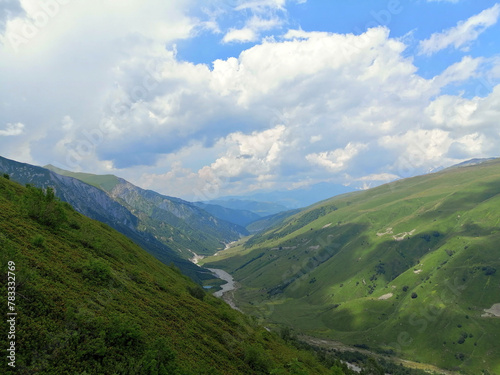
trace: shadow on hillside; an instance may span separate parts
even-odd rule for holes
[[[420,216],[425,219],[436,221],[448,217],[461,211],[467,211],[472,209],[478,205],[500,194],[500,181],[494,181],[488,183],[472,186],[475,187],[483,188],[481,191],[455,192],[444,198],[444,202],[435,209],[437,210],[428,211]]]

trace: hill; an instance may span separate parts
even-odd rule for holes
[[[401,180],[362,192],[350,193],[321,202],[285,219],[240,245],[205,260],[207,266],[222,268],[231,273],[241,286],[235,295],[239,307],[246,311],[266,318],[268,322],[288,325],[312,336],[335,340],[380,352],[435,365],[465,374],[500,374],[500,355],[497,342],[500,335],[499,290],[500,248],[500,159],[448,169],[432,174]]]
[[[2,341],[16,368],[11,368],[3,358],[2,374],[265,374],[325,374],[330,373],[310,353],[297,350],[250,319],[204,291],[201,287],[182,275],[177,268],[165,265],[107,225],[90,219],[78,213],[68,204],[59,202],[50,189],[25,188],[0,176],[0,256],[3,269],[1,275],[3,296],[9,296],[13,324],[2,318],[0,330],[11,333],[11,342]]]

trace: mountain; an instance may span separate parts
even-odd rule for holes
[[[140,188],[121,178],[111,175],[96,175],[85,173],[78,173],[66,171],[50,165],[46,167],[59,174],[72,177],[97,187],[105,192],[114,200],[132,212],[138,219],[138,227],[145,232],[154,236],[157,240],[173,249],[186,259],[193,257],[194,253],[201,255],[210,255],[224,248],[225,244],[236,240],[248,233],[244,227],[221,219],[194,204],[181,199],[162,195],[153,191]]]
[[[211,205],[216,205],[235,210],[249,211],[261,217],[269,216],[288,210],[286,206],[276,203],[269,201],[258,201],[246,199],[245,197],[229,197],[201,202],[197,202],[199,203]]]
[[[310,336],[334,340],[379,352],[434,365],[464,374],[500,374],[500,354],[497,343],[500,336],[500,247],[500,158],[393,182],[369,190],[345,194],[309,207],[252,237],[244,243],[205,260],[205,266],[222,268],[231,274],[240,285],[235,297],[242,310],[265,318],[270,323],[289,325]]]
[[[297,349],[220,300],[204,292],[202,288],[181,274],[176,267],[165,265],[109,226],[80,215],[70,205],[56,201],[49,188],[45,193],[41,189],[24,187],[0,176],[0,256],[2,267],[2,288],[9,301],[9,315],[0,321],[0,329],[10,341],[5,346],[3,374],[175,374],[179,375],[220,374],[332,374],[311,353]],[[30,166],[23,171],[31,173]]]
[[[184,272],[195,280],[200,281],[207,278],[207,272],[179,256],[179,254],[170,247],[157,240],[153,235],[139,229],[140,220],[135,215],[122,205],[112,199],[102,190],[74,178],[61,175],[44,168],[14,161],[0,157],[0,171],[9,175],[11,179],[22,184],[29,184],[42,188],[53,187],[57,195],[61,200],[70,204],[79,212],[91,218],[107,224],[118,231],[124,234],[166,264],[170,264],[172,262]]]
[[[474,158],[476,159],[471,159],[458,164],[454,165],[448,168],[453,168],[469,166],[477,165],[491,160],[493,160],[496,158]]]
[[[326,182],[322,182],[303,188],[254,193],[246,196],[238,196],[222,197],[212,203],[221,205],[228,204],[227,201],[241,201],[246,202],[248,210],[266,216],[287,210],[301,208],[314,204],[322,200],[328,199],[334,196],[354,191],[352,187]],[[265,203],[270,204],[270,209],[261,213],[252,208],[250,201],[254,205]],[[230,208],[242,208],[242,206],[234,207]]]
[[[244,227],[262,218],[261,216],[253,212],[247,210],[233,209],[225,207],[219,205],[211,204],[200,202],[194,202],[193,204],[198,207],[204,210],[214,216],[222,220],[239,225],[239,226]]]

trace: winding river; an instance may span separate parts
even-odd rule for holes
[[[218,291],[213,294],[215,296],[223,299],[227,303],[234,309],[241,311],[236,306],[233,300],[232,293],[228,293],[238,288],[237,287],[236,283],[231,275],[225,271],[220,269],[216,269],[206,268],[215,274],[219,278],[227,282],[221,286],[222,289]]]

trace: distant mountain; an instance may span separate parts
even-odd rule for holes
[[[218,218],[226,221],[232,223],[245,227],[249,224],[258,220],[261,219],[261,216],[253,212],[247,210],[235,209],[224,207],[220,205],[210,204],[202,202],[194,202],[193,204],[209,213]]]
[[[175,250],[157,240],[152,234],[139,229],[140,219],[125,207],[112,199],[102,190],[74,178],[58,174],[45,168],[18,162],[0,157],[0,172],[9,174],[11,179],[22,184],[29,184],[42,188],[53,187],[56,192],[56,196],[72,205],[76,210],[84,215],[107,224],[127,236],[166,264],[174,263],[187,275],[198,281],[208,278],[206,272],[190,262],[181,258]]]
[[[281,220],[268,229],[251,237],[243,243],[204,261],[206,266],[223,268],[233,276],[240,286],[234,297],[243,311],[263,317],[271,323],[288,325],[310,336],[325,338],[424,363],[430,363],[461,374],[500,374],[500,351],[496,350],[500,329],[500,159],[463,162],[461,167],[449,168],[439,172],[397,181],[368,190],[341,195],[311,206]]]
[[[234,200],[247,202],[250,201],[262,203],[271,202],[273,206],[260,213],[254,209],[252,205],[248,204],[247,209],[253,212],[266,216],[290,209],[302,208],[337,195],[355,191],[353,187],[326,182],[323,182],[306,187],[290,190],[283,190],[267,192],[260,192],[245,196],[236,196],[222,197],[215,201],[209,202],[216,204],[223,205],[225,201],[230,201]],[[229,208],[238,208],[245,209],[241,206],[236,207],[233,206]],[[255,204],[258,210],[259,205]]]
[[[27,189],[0,176],[0,263],[2,267],[2,288],[7,296],[7,281],[9,281],[9,316],[0,320],[0,330],[10,336],[3,359],[2,370],[3,375],[26,374],[159,374],[194,375],[205,374],[222,375],[245,374],[333,374],[327,367],[321,364],[313,354],[298,349],[220,300],[205,292],[202,287],[180,274],[176,268],[163,264],[124,236],[108,226],[77,213],[72,208],[45,197],[42,204],[35,189]],[[62,191],[71,179],[58,177],[44,169],[17,165],[23,171],[15,173],[43,183],[49,178]],[[41,211],[30,211],[26,202],[37,203],[43,212],[61,212],[57,227],[49,225],[37,216]],[[2,172],[14,163],[0,158]],[[79,192],[99,194],[94,187]],[[343,373],[340,366],[335,374]]]
[[[197,204],[201,203],[203,204],[216,205],[234,210],[247,211],[259,216],[259,217],[263,217],[276,214],[280,212],[288,210],[286,206],[269,201],[264,201],[246,200],[245,197],[228,197],[224,198],[202,202],[198,202]]]
[[[476,159],[471,159],[452,166],[450,168],[462,167],[478,165],[491,160],[495,160],[497,158],[474,158]]]
[[[195,253],[199,255],[210,255],[224,248],[225,244],[236,240],[248,233],[244,227],[221,219],[218,215],[213,215],[196,205],[178,198],[165,196],[150,190],[140,188],[121,178],[111,175],[96,175],[85,173],[78,173],[66,171],[50,165],[46,167],[60,174],[73,177],[102,189],[114,200],[128,209],[138,218],[138,228],[152,235],[159,241],[175,250],[185,258],[192,258]]]

